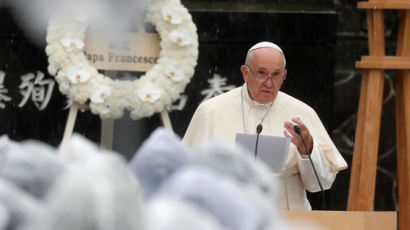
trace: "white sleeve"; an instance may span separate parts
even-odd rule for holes
[[[319,146],[313,138],[313,147],[311,155],[312,160],[317,173],[324,190],[329,189],[332,185],[334,180],[337,174],[332,172],[331,167],[328,161]],[[316,178],[314,171],[310,162],[309,158],[302,158],[300,153],[297,151],[298,165],[301,179],[306,189],[310,192],[316,192],[320,191],[320,187]]]

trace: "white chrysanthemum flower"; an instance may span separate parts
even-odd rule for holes
[[[192,43],[192,40],[191,33],[189,33],[189,31],[181,27],[177,29],[170,32],[169,37],[170,40],[175,43],[182,47],[186,46]]]
[[[173,81],[178,82],[184,79],[184,73],[183,69],[181,69],[178,65],[171,63],[169,63],[165,65],[165,74],[173,80]]]
[[[64,93],[67,93],[70,89],[70,84],[69,86],[68,82],[63,81],[59,83],[59,90]]]
[[[49,65],[47,69],[49,73],[50,74],[54,76],[54,74],[55,76],[58,70],[57,66],[53,63],[49,61],[50,64]]]
[[[66,51],[71,52],[75,50],[82,50],[84,48],[85,44],[82,40],[78,39],[67,38],[63,38],[62,40],[61,38],[61,44],[65,47]]]
[[[161,96],[161,91],[151,83],[147,83],[146,85],[137,91],[137,94],[140,99],[144,102],[148,102],[153,103],[158,100]]]
[[[80,66],[72,66],[74,67],[70,67],[67,71],[67,77],[70,81],[70,82],[74,84],[87,82],[89,79],[91,75],[90,72],[89,72],[82,67]]]
[[[111,96],[111,87],[104,85],[97,85],[93,88],[90,99],[94,103],[101,103],[105,101],[106,99],[107,98]]]
[[[182,22],[182,18],[179,12],[177,7],[164,7],[162,10],[162,16],[164,20],[169,22],[172,24],[176,25],[181,23]]]

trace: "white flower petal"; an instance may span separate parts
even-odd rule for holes
[[[71,42],[71,39],[67,38],[63,38],[62,40],[61,38],[61,44],[65,47],[69,47]]]
[[[65,48],[67,52],[71,52],[75,50],[82,50],[84,48],[85,44],[82,40],[78,39],[67,38],[63,38],[62,40],[61,38],[61,43]]]
[[[93,103],[101,103],[105,101],[106,99],[107,98],[111,96],[111,87],[104,85],[98,85],[94,86],[94,87],[90,98]]]
[[[148,83],[141,89],[137,91],[137,96],[142,100],[140,101],[153,103],[156,101],[161,98],[161,90],[155,87],[150,83]]]
[[[82,50],[84,48],[85,44],[82,40],[78,39],[76,39],[75,38],[74,43],[77,49]]]
[[[179,12],[177,7],[164,7],[162,10],[162,15],[163,19],[169,22],[174,25],[182,23],[182,18]]]
[[[192,39],[189,32],[185,29],[181,27],[182,28],[179,28],[170,32],[169,37],[170,40],[175,43],[182,47],[186,46],[192,43]]]
[[[89,72],[82,67],[70,67],[67,72],[67,77],[70,81],[70,82],[74,84],[87,82],[89,79],[91,75]]]
[[[177,82],[178,82],[184,79],[184,72],[178,65],[170,63],[169,63],[165,65],[165,74],[174,81]]]

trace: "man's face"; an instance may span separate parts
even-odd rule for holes
[[[247,67],[245,64],[241,66],[241,70],[244,80],[247,84],[249,96],[258,103],[265,104],[272,102],[276,97],[285,77],[288,72],[283,68],[285,67],[283,55],[278,51],[274,49],[270,48],[261,48],[253,51],[253,55],[250,60]],[[266,79],[265,81],[258,80],[256,75],[267,75],[271,77],[276,75],[276,77]]]

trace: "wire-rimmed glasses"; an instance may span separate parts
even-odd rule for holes
[[[269,75],[268,73],[262,70],[260,70],[256,73],[255,74],[247,64],[246,66],[247,68],[252,74],[256,79],[257,80],[261,82],[264,82],[269,78],[273,79],[271,80],[276,80],[281,78],[282,77],[285,70],[286,69],[281,69],[276,71]]]

